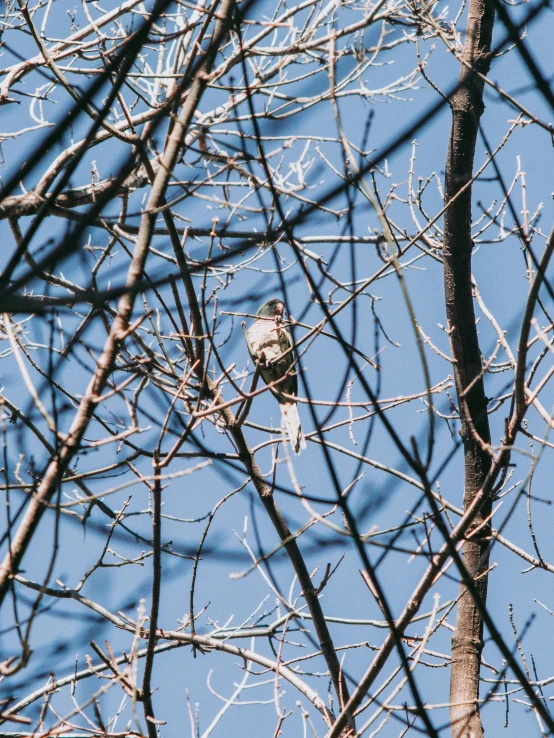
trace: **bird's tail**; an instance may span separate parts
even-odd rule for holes
[[[294,454],[298,455],[300,451],[306,448],[306,442],[303,434],[300,420],[296,403],[284,403],[280,405],[283,419],[290,441]]]

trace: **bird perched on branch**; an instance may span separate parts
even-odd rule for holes
[[[284,303],[278,299],[272,299],[262,305],[256,315],[256,320],[245,333],[249,353],[257,369],[279,403],[284,424],[294,453],[299,454],[301,450],[306,448],[306,442],[302,430],[296,402],[290,397],[296,397],[298,385],[295,365],[297,358],[292,336],[286,329],[283,321]]]

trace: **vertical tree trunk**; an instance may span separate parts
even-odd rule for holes
[[[490,466],[490,456],[483,447],[491,441],[486,408],[487,404],[481,372],[482,364],[474,313],[471,279],[471,209],[472,189],[470,185],[446,211],[444,221],[444,273],[446,308],[450,335],[465,461],[464,511],[482,485]],[[462,583],[457,613],[455,634],[452,640],[452,665],[450,690],[452,735],[456,738],[482,738],[483,730],[478,707],[480,663],[483,644],[483,623],[472,597]],[[451,98],[452,126],[446,164],[445,198],[448,203],[471,178],[479,120],[483,110],[483,81],[462,63],[458,89]],[[494,0],[470,0],[463,59],[481,74],[486,74],[490,66],[490,53],[494,16]],[[488,524],[480,530],[477,536],[463,542],[462,557],[468,572],[476,577],[488,567],[487,540],[489,529]],[[483,575],[477,583],[480,596],[485,602],[487,591],[487,576]],[[478,527],[490,512],[491,505],[487,504],[473,526]],[[472,388],[464,394],[465,389],[473,383]]]

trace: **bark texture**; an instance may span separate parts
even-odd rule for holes
[[[481,487],[490,468],[491,459],[486,447],[490,442],[490,431],[486,411],[487,403],[482,375],[482,363],[474,312],[471,276],[471,254],[472,250],[471,215],[472,189],[470,185],[445,212],[444,243],[444,273],[446,308],[449,327],[464,452],[465,477],[463,506],[465,511]],[[490,65],[490,52],[494,18],[494,0],[470,0],[466,38],[458,87],[451,99],[452,123],[446,166],[445,198],[447,203],[471,180],[479,121],[483,111],[483,82],[477,74],[487,75]],[[480,663],[483,644],[483,623],[473,598],[462,582],[457,613],[455,634],[452,640],[452,665],[450,690],[452,735],[456,738],[480,738],[484,735],[478,707]],[[479,595],[485,603],[487,592],[487,575],[480,576],[488,567],[488,548],[489,524],[479,527],[491,512],[491,505],[488,501],[469,531],[479,528],[477,535],[463,541],[462,558],[468,572],[476,578]]]

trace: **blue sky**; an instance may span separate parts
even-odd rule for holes
[[[286,556],[276,555],[270,568],[273,584],[255,571],[239,578],[251,565],[242,538],[255,553],[272,551],[278,541],[250,484],[236,494],[215,514],[198,574],[195,597],[199,633],[209,633],[215,625],[238,627],[259,607],[266,623],[275,617],[275,587],[303,603]],[[413,330],[396,277],[391,274],[374,282],[356,302],[356,314],[348,307],[339,314],[338,324],[348,337],[356,327],[356,347],[379,362],[380,372],[367,365],[362,374],[382,399],[421,393],[424,386]],[[166,721],[159,733],[166,738],[189,732],[188,695],[193,713],[198,702],[201,736],[223,705],[217,694],[229,697],[244,675],[239,659],[224,653],[194,654],[187,647],[157,656],[154,674],[156,715]],[[32,631],[33,658],[25,671],[0,684],[0,693],[21,695],[44,684],[52,670],[58,678],[84,666],[91,638],[102,646],[107,637],[116,652],[131,650],[132,637],[95,617],[76,601],[43,601],[52,608],[38,617]],[[533,656],[539,680],[553,675],[550,631],[554,604],[548,571],[522,572],[525,562],[499,545],[493,546],[488,602],[495,622],[510,645],[515,644],[508,607],[521,631],[527,661]],[[297,137],[280,155],[289,178],[306,176],[310,188],[301,192],[314,200],[341,181],[329,165],[342,167],[341,146],[324,139],[338,137],[334,111],[329,100],[288,118],[261,122],[262,132],[277,149],[280,136]],[[513,225],[508,212],[488,229],[474,256],[473,270],[483,299],[515,349],[528,287],[520,244],[516,237],[498,238]],[[188,556],[196,549],[209,513],[223,496],[246,481],[244,471],[215,462],[190,475],[170,479],[163,496],[165,517],[161,539]],[[318,524],[302,535],[299,543],[318,582],[328,563],[341,565],[323,592],[322,605],[327,616],[381,621],[383,616],[359,575],[361,563],[349,540]],[[421,494],[415,487],[335,449],[331,454],[342,489],[363,473],[348,500],[362,530],[387,530],[399,525]],[[532,500],[517,496],[527,477],[530,454],[539,451],[522,437],[512,480],[521,484],[506,496],[494,522],[497,528],[507,519],[505,536],[534,555],[528,524],[529,513],[543,559],[552,561],[552,502],[549,448],[545,450],[532,479]],[[437,94],[421,77],[413,88],[391,98],[346,96],[338,101],[344,133],[353,144],[360,145],[371,115],[367,149],[379,152],[437,100]],[[240,326],[242,317],[225,314],[253,312],[265,297],[280,293],[273,252],[268,251],[248,269],[240,270],[218,295],[220,353],[225,367],[232,365],[238,382],[251,370]],[[528,211],[532,213],[543,203],[538,229],[547,235],[552,224],[551,138],[539,125],[517,126],[496,159],[507,183],[524,170]],[[109,564],[139,557],[135,564],[95,571],[82,592],[111,611],[136,618],[140,599],[150,600],[151,558],[140,558],[149,546],[120,532],[112,538]],[[103,551],[108,520],[95,508],[84,530],[78,518],[61,517],[58,554],[50,582],[73,587]],[[440,263],[424,255],[403,270],[419,325],[439,351],[449,354]],[[239,698],[243,705],[230,707],[213,731],[213,736],[272,736],[276,722],[272,675],[256,672]],[[451,118],[446,108],[418,132],[413,180],[432,178],[423,198],[425,212],[432,217],[442,208],[441,188]],[[300,358],[310,392],[320,401],[333,402],[347,375],[347,365],[337,343],[320,334]],[[352,441],[347,424],[326,435],[332,443],[411,475],[380,422],[365,420],[355,424]],[[366,278],[382,265],[374,244],[341,245],[320,242],[306,247],[323,258],[336,281]],[[396,184],[388,215],[412,235],[417,231],[406,199],[413,146],[408,141],[391,156],[376,177],[382,197]],[[161,628],[172,630],[189,611],[191,559],[164,555]],[[490,77],[547,123],[553,115],[535,88],[515,50],[493,62]],[[387,556],[377,570],[394,614],[398,615],[426,566],[423,560],[400,551]],[[283,242],[276,247],[286,281],[288,310],[296,319],[314,325],[322,316],[290,247]],[[385,631],[372,625],[331,623],[332,635],[338,645],[362,644],[347,652],[344,668],[355,680],[366,670],[374,651]],[[180,225],[209,228],[216,216],[236,230],[262,230],[263,218],[249,211],[240,218],[206,200],[188,198],[176,206]],[[305,494],[327,501],[314,504],[320,513],[329,509],[335,493],[319,444],[311,442],[294,467]],[[78,398],[86,388],[93,356],[105,341],[105,328],[98,319],[85,336],[93,354],[80,348],[71,359],[60,361],[56,378]],[[411,72],[417,61],[413,42],[390,49],[361,77],[366,89],[377,90]],[[42,582],[55,533],[54,515],[46,515],[24,560],[25,578]],[[438,656],[416,669],[416,680],[427,704],[448,702],[448,664]],[[268,426],[279,429],[279,409],[268,392],[254,401],[244,433],[252,447],[269,439]],[[415,400],[387,412],[405,445],[413,434],[424,446],[428,419],[423,401]],[[74,186],[89,183],[92,160],[102,178],[115,173],[127,150],[112,142],[89,151],[73,180]],[[435,44],[425,71],[436,86],[447,91],[457,80],[459,65],[439,41],[420,39],[423,53]],[[104,498],[117,511],[131,493],[129,526],[150,538],[149,495],[139,484]],[[518,113],[488,90],[482,123],[492,147],[500,143]],[[20,426],[8,426],[8,454],[11,470],[24,453],[23,468],[45,463],[43,451]],[[44,129],[2,142],[2,179],[9,178],[49,129]],[[526,42],[548,77],[552,72],[550,11],[529,26]],[[332,213],[318,211],[295,228],[296,237],[348,234],[348,212],[339,221]],[[28,409],[28,396],[12,356],[2,354],[0,386],[13,402]],[[440,491],[449,502],[460,507],[463,488],[462,459],[459,451],[440,473]],[[433,471],[439,471],[457,439],[457,423],[437,418]],[[523,704],[511,702],[506,736],[539,735],[535,716]],[[474,191],[474,217],[503,197],[489,166]],[[353,234],[367,235],[380,227],[376,214],[358,194],[350,211]],[[297,705],[298,695],[288,683],[280,703],[293,713],[283,724],[283,736],[298,736],[309,730]],[[81,455],[79,472],[114,462],[130,449],[111,444]],[[92,258],[85,250],[57,268],[59,273],[88,287]],[[292,531],[301,527],[311,516],[294,495],[278,492],[277,498]],[[63,237],[66,221],[50,216],[31,243],[35,254]],[[2,107],[1,131],[15,131],[29,119],[29,101],[21,96],[21,104]],[[456,597],[458,584],[452,568],[428,597],[421,612],[431,612],[436,591],[441,605]],[[129,261],[120,248],[98,280],[101,286],[120,284]],[[55,0],[50,21],[58,39],[69,33],[71,4]],[[168,401],[153,385],[144,390],[144,410],[160,423]],[[447,382],[453,367],[427,346],[431,383]],[[488,735],[497,735],[504,724],[505,704],[492,703],[482,712]],[[237,123],[215,124],[212,139],[229,152],[237,143]],[[8,602],[3,609],[1,653],[18,653]],[[295,98],[322,93],[328,80],[324,73],[291,86]],[[481,350],[486,358],[495,350],[497,336],[478,307]],[[485,389],[491,399],[510,391],[511,373],[488,374]],[[307,678],[325,700],[328,688],[322,658],[312,660]],[[135,441],[149,452],[157,441],[158,429],[144,414]],[[68,96],[57,91],[54,105],[44,105],[46,119],[58,123],[69,108]],[[314,648],[303,632],[289,633],[288,659]],[[206,445],[216,451],[233,451],[217,428],[204,424]],[[90,481],[91,492],[101,494],[131,478],[106,475]],[[203,172],[196,153],[188,152],[178,177],[193,179]],[[451,630],[441,627],[428,646],[438,654],[449,654]],[[29,37],[7,30],[4,39],[23,56],[32,53]],[[99,247],[108,243],[104,232],[90,228],[80,235],[80,246]],[[105,410],[105,420],[117,428],[127,409],[117,397]],[[34,318],[29,329],[36,344],[48,345],[48,325]],[[114,689],[102,698],[103,715],[114,715],[123,696]],[[154,277],[167,274],[170,262],[151,253],[147,268]],[[86,308],[82,306],[62,315],[68,335],[76,329]],[[506,404],[490,416],[494,442],[501,440]],[[327,279],[321,289],[331,308],[346,296]],[[339,29],[361,15],[360,8],[338,8],[336,24]],[[203,113],[227,97],[226,90],[208,91],[200,107]],[[186,242],[191,256],[205,259],[210,239]],[[0,223],[4,245],[2,266],[14,245],[6,220]],[[503,668],[495,646],[487,643],[483,658],[496,669]],[[130,198],[131,223],[138,225],[143,191]],[[263,473],[270,470],[273,445],[256,452]],[[437,708],[430,713],[437,728],[448,734],[446,710]],[[178,474],[195,465],[199,459],[175,459],[168,472]],[[277,466],[277,483],[289,491],[292,483],[285,463]],[[402,729],[394,714],[378,735],[398,736]],[[77,698],[83,700],[101,685],[90,680],[78,686]],[[436,395],[437,410],[448,416],[451,409],[446,390]],[[89,124],[83,118],[63,143],[81,139]],[[299,404],[306,434],[315,430],[308,406]],[[544,423],[530,410],[529,430],[544,436]],[[60,712],[73,709],[67,691],[55,697]],[[153,244],[162,254],[172,254],[167,238],[159,235]],[[68,401],[59,412],[65,430],[74,412]],[[367,401],[359,381],[352,385],[351,401]],[[267,15],[273,4],[254,5],[251,18]],[[292,167],[305,150],[304,163],[314,160],[302,175]],[[299,202],[282,198],[291,219],[298,214]],[[459,7],[438,6],[446,21],[454,19]],[[316,712],[309,710],[317,736],[326,734]],[[512,194],[518,212],[522,207],[521,178]],[[97,440],[107,435],[96,423],[85,438]],[[43,368],[47,365],[47,353],[38,346],[33,353]],[[35,73],[20,89],[32,90],[42,82]],[[48,405],[52,402],[37,373],[30,370]],[[345,421],[349,413],[337,407],[330,422]],[[35,186],[43,166],[23,183],[27,190]],[[417,545],[409,530],[400,540],[407,549]],[[554,398],[547,385],[542,402],[550,411]],[[34,594],[21,588],[22,613]],[[479,141],[475,163],[478,168],[487,156]],[[405,688],[392,703],[414,702]],[[369,556],[375,564],[383,549],[370,544]],[[349,203],[341,196],[328,207],[345,210]],[[137,463],[142,474],[152,473],[148,458]],[[422,635],[425,621],[410,627],[410,636]],[[271,658],[267,643],[258,638],[256,649]],[[162,315],[158,328],[165,336],[172,327]],[[237,68],[223,80],[229,87],[241,74]],[[128,706],[116,726],[121,731],[131,713]],[[349,72],[349,59],[337,68],[338,77]],[[389,39],[400,39],[405,29],[396,26]],[[320,277],[316,261],[308,259],[311,274]],[[326,417],[329,406],[317,406],[318,418]],[[513,9],[514,17],[529,10],[527,4]],[[539,232],[533,241],[539,254],[543,242]],[[494,677],[493,669],[483,667],[483,679]],[[381,679],[398,664],[395,655]],[[256,158],[256,146],[250,141],[247,152]],[[495,41],[505,35],[497,22]],[[224,386],[225,399],[232,397],[232,387]],[[267,100],[256,95],[258,111]],[[364,439],[371,428],[371,440],[364,450]],[[213,299],[205,316],[212,320]],[[14,63],[6,52],[2,65]],[[248,121],[239,125],[250,136]],[[149,294],[149,307],[160,307]],[[544,308],[553,308],[545,293]],[[11,492],[18,505],[21,492]]]

